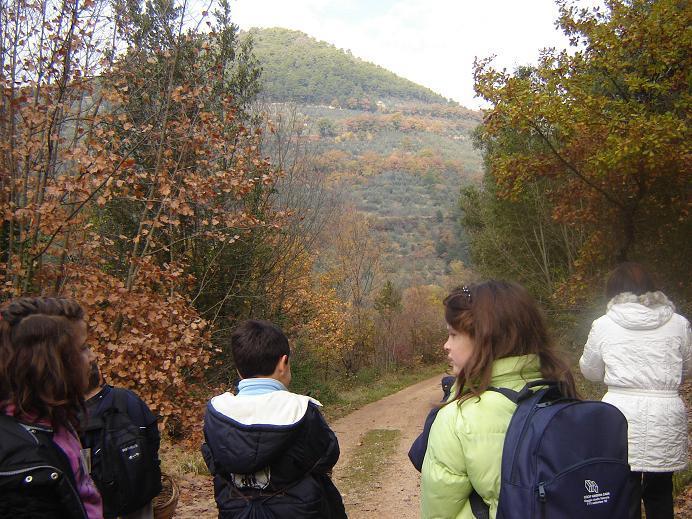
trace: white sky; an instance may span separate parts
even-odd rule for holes
[[[511,69],[520,64],[535,63],[541,48],[554,46],[560,48],[567,47],[567,39],[554,26],[558,11],[553,0],[231,0],[232,20],[243,29],[254,27],[282,27],[300,30],[319,40],[323,40],[343,49],[350,49],[355,56],[382,66],[401,76],[427,87],[468,107],[476,108],[482,105],[473,90],[472,67],[474,57],[496,56],[495,65]]]

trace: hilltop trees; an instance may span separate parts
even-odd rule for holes
[[[690,104],[689,5],[672,0],[609,0],[605,11],[579,9],[568,2],[560,2],[560,25],[576,47],[573,52],[544,50],[537,66],[522,68],[511,74],[493,69],[489,60],[477,61],[475,71],[476,91],[491,104],[477,137],[486,159],[485,194],[466,193],[462,203],[472,230],[477,258],[492,271],[504,268],[492,262],[494,251],[526,248],[513,257],[522,264],[513,270],[521,280],[535,282],[542,279],[550,293],[576,297],[594,287],[593,279],[615,262],[634,258],[651,262],[670,280],[682,280],[686,276],[685,257],[689,257],[689,233],[688,204],[690,137],[688,126]]]
[[[363,61],[325,42],[318,41],[301,32],[280,28],[252,29],[247,35],[253,40],[255,51],[265,70],[263,78],[264,94],[268,99],[304,103],[325,104],[369,111],[377,110],[376,102],[378,98],[395,98],[434,103],[447,104],[446,99],[428,89],[402,78],[383,68]]]

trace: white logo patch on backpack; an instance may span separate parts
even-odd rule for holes
[[[231,474],[231,481],[236,488],[250,488],[258,490],[263,490],[267,488],[270,482],[270,467],[266,468],[251,474]]]
[[[596,482],[588,479],[584,481],[586,490],[591,494],[584,495],[584,502],[586,506],[590,506],[608,503],[610,501],[611,493],[609,492],[603,492],[599,493],[599,488]]]

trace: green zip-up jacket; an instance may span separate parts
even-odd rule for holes
[[[473,488],[489,506],[491,519],[496,516],[500,487],[501,461],[505,435],[516,405],[503,395],[493,391],[486,391],[478,398],[472,397],[461,404],[450,403],[440,410],[432,426],[422,469],[421,492],[421,518],[426,519],[473,519],[469,498]],[[539,362],[537,355],[528,355],[500,359],[493,363],[491,386],[520,390],[529,381],[540,379]]]

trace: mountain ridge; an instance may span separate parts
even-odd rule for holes
[[[374,111],[380,106],[394,101],[427,104],[437,104],[457,108],[458,103],[408,79],[404,78],[381,66],[356,57],[348,50],[340,49],[332,44],[317,39],[301,31],[278,27],[268,28],[252,28],[242,33],[242,38],[251,38],[253,52],[263,69],[262,78],[264,96],[270,101],[295,102],[305,104],[323,104],[337,107],[369,110]]]

